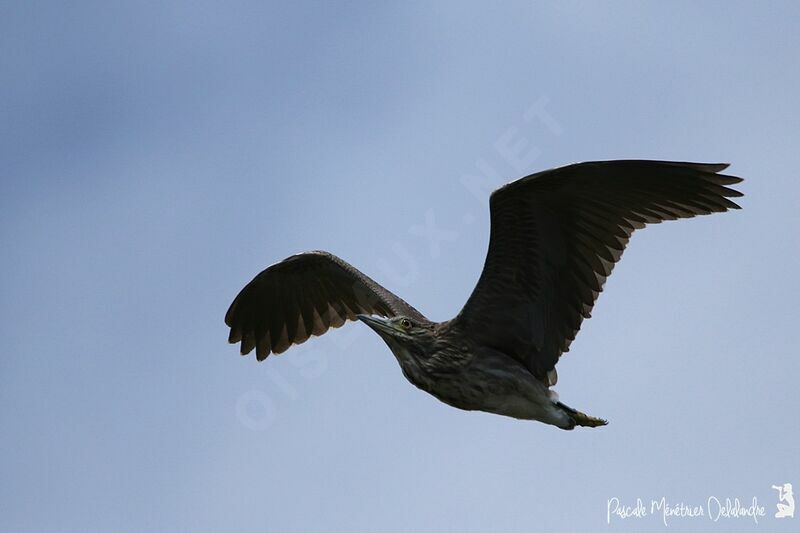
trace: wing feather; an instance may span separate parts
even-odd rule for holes
[[[740,208],[728,198],[742,196],[741,192],[727,187],[743,181],[738,177],[720,174],[729,165],[635,160],[579,163],[527,176],[498,189],[491,196],[491,237],[484,269],[472,295],[451,325],[469,332],[478,340],[519,359],[536,376],[551,385],[555,382],[554,368],[561,354],[568,350],[584,319],[589,318],[593,306],[614,266],[620,259],[634,231],[649,224]]]
[[[341,259],[327,252],[315,251],[294,255],[265,269],[241,290],[226,313],[225,322],[230,328],[229,343],[241,342],[240,351],[244,356],[255,348],[257,360],[263,360],[271,353],[279,354],[313,336],[322,335],[331,328],[338,328],[361,313],[388,316],[404,315],[417,320],[425,320],[424,316],[404,301]]]

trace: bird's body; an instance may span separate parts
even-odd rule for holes
[[[536,420],[566,428],[571,428],[576,424],[555,402],[555,394],[544,384],[535,378],[518,362],[502,353],[486,347],[476,347],[475,351],[463,354],[464,359],[469,361],[457,371],[438,374],[427,391],[446,404],[465,410],[478,410],[525,420]]]
[[[555,366],[561,354],[566,352],[634,231],[646,224],[739,208],[726,197],[742,195],[726,186],[742,180],[718,173],[728,165],[643,161],[609,161],[574,164],[525,177],[496,190],[491,196],[492,230],[486,262],[478,284],[461,312],[451,320],[439,323],[430,321],[416,309],[344,261],[326,252],[310,252],[294,255],[264,270],[239,293],[226,314],[226,322],[231,328],[229,342],[241,342],[241,354],[256,350],[259,361],[351,320],[361,319],[385,340],[409,382],[447,404],[464,410],[479,410],[526,420],[536,420],[565,429],[581,426],[594,427],[607,423],[562,404],[551,388],[557,381]]]
[[[603,425],[604,421],[584,415],[561,404],[552,390],[515,359],[501,352],[474,342],[469,335],[450,329],[459,327],[451,323],[432,323],[426,326],[437,332],[436,337],[443,339],[458,339],[459,342],[435,342],[415,351],[406,343],[395,341],[392,320],[387,321],[364,315],[357,316],[374,329],[385,341],[397,359],[405,376],[411,383],[449,405],[464,410],[479,410],[526,420],[537,420],[569,430],[578,423],[589,426]]]

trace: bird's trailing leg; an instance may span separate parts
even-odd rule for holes
[[[586,427],[594,427],[603,426],[609,424],[606,420],[590,416],[584,413],[570,407],[560,402],[556,402],[556,405],[564,411],[575,423],[575,425]]]

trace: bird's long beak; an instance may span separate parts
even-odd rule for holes
[[[394,328],[388,323],[387,319],[381,317],[362,314],[359,314],[355,316],[378,333],[392,334],[394,332]]]

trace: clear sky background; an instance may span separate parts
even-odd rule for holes
[[[769,486],[790,481],[800,491],[797,319],[800,220],[797,154],[800,137],[800,4],[793,2],[433,2],[361,3],[177,2],[8,2],[0,6],[0,291],[0,530],[12,532],[269,531],[663,531],[660,517],[605,521],[609,498],[705,505],[707,497],[757,499],[768,515],[759,519],[672,519],[669,531],[788,531],[798,524],[773,518],[778,493]],[[438,321],[458,312],[480,274],[488,239],[488,191],[467,187],[478,176],[493,186],[541,169],[585,159],[650,158],[733,163],[729,173],[745,177],[741,211],[656,226],[637,233],[577,340],[560,364],[558,391],[565,403],[611,421],[608,427],[567,432],[546,425],[453,409],[407,384],[386,345],[362,324],[352,324],[260,364],[228,344],[223,315],[238,290],[265,266],[301,250],[326,249],[346,259]]]

